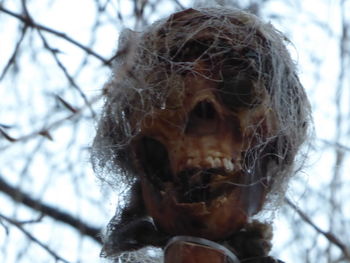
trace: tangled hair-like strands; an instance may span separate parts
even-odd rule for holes
[[[238,9],[216,8],[202,8],[197,10],[189,9],[175,14],[150,26],[143,33],[125,32],[121,37],[118,55],[114,65],[113,75],[105,87],[105,103],[92,150],[92,163],[102,179],[115,184],[122,179],[128,183],[132,183],[138,173],[135,157],[130,144],[131,140],[138,134],[141,121],[156,108],[161,108],[174,96],[183,96],[182,74],[187,73],[200,74],[193,69],[195,61],[201,59],[212,65],[218,65],[233,79],[242,76],[253,79],[264,87],[271,98],[269,108],[273,111],[278,123],[278,133],[274,139],[273,154],[277,156],[279,161],[272,167],[267,167],[274,180],[270,194],[278,194],[292,173],[295,157],[302,143],[306,140],[310,121],[310,107],[304,90],[298,79],[295,66],[285,46],[286,38],[271,25],[264,23],[257,17]],[[266,140],[246,155],[254,163],[254,159],[263,157],[259,152],[270,142]],[[210,68],[204,77],[213,78]]]

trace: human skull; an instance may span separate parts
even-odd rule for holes
[[[182,94],[175,97],[170,96],[162,108],[154,109],[143,119],[138,136],[133,141],[136,155],[145,174],[142,178],[145,203],[151,215],[160,228],[171,234],[188,234],[216,239],[229,235],[244,225],[249,217],[260,209],[265,197],[268,180],[265,176],[255,174],[253,179],[248,168],[246,156],[247,152],[268,138],[272,138],[276,135],[277,125],[275,117],[269,106],[269,97],[264,87],[245,76],[241,80],[239,75],[234,76],[234,85],[231,79],[231,91],[225,90],[228,81],[223,68],[218,69],[215,74],[215,68],[211,68],[213,75],[209,78],[204,75],[210,65],[198,60],[191,72],[179,77],[174,81],[182,82]]]
[[[309,107],[304,91],[295,73],[294,66],[283,43],[282,37],[272,26],[264,24],[254,16],[238,10],[214,9],[190,9],[174,14],[168,19],[157,23],[141,34],[135,34],[134,38],[125,45],[129,51],[120,55],[120,61],[116,65],[116,72],[106,89],[106,105],[94,146],[97,151],[96,156],[102,166],[111,161],[110,169],[119,167],[116,173],[141,180],[143,197],[147,210],[160,230],[172,235],[193,235],[215,240],[224,239],[244,226],[249,218],[260,211],[269,195],[280,191],[291,173],[296,152],[306,136]]]

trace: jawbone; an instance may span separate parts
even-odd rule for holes
[[[173,235],[191,235],[214,240],[222,239],[227,237],[244,226],[247,222],[248,215],[244,206],[244,198],[241,187],[233,187],[221,195],[207,202],[202,201],[198,202],[180,202],[176,197],[176,192],[170,185],[160,192],[155,189],[145,178],[142,182],[143,191],[143,195],[147,209],[158,228],[167,233]]]

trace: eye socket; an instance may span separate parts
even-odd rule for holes
[[[171,180],[172,174],[170,166],[170,163],[167,150],[163,144],[157,140],[150,137],[143,137],[138,140],[136,145],[137,147],[137,151],[136,153],[142,167],[146,175],[155,186],[161,187],[162,183]]]
[[[256,91],[256,86],[252,78],[247,75],[243,74],[234,75],[229,76],[224,75],[223,82],[219,86],[219,95],[222,101],[229,109],[233,110],[237,110],[243,108],[253,108],[261,103],[261,99],[258,95]]]
[[[180,49],[175,49],[171,51],[170,55],[174,62],[175,61],[183,61],[181,62],[188,61],[192,61],[204,55],[204,53],[208,51],[212,45],[213,40],[207,39],[196,39],[189,41]]]

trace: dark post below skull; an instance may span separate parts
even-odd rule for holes
[[[285,38],[270,25],[260,21],[257,17],[237,9],[210,8],[204,9],[188,9],[174,14],[167,19],[157,22],[142,33],[130,33],[121,37],[120,50],[111,79],[105,88],[105,106],[94,143],[92,157],[95,168],[102,168],[132,184],[129,203],[111,222],[103,252],[108,256],[150,245],[164,247],[170,238],[181,235],[207,239],[219,243],[235,253],[242,262],[275,262],[268,256],[271,236],[268,224],[259,223],[251,219],[265,209],[264,204],[276,202],[282,197],[285,186],[293,170],[295,155],[306,138],[310,112],[308,101],[296,74],[295,67],[284,45]]]

